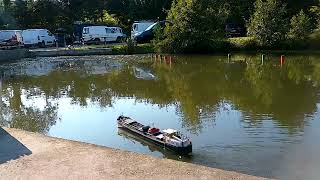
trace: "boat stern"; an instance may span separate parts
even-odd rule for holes
[[[178,147],[177,149],[177,153],[181,155],[191,155],[192,153],[192,144],[190,144],[184,147]]]

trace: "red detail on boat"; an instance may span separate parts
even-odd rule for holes
[[[157,128],[150,128],[148,131],[148,133],[153,134],[158,133],[160,130]]]

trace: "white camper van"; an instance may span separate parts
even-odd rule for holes
[[[134,22],[132,26],[131,34],[131,38],[133,39],[137,36],[141,34],[143,32],[150,26],[156,22],[153,21],[136,21],[138,22]]]
[[[125,36],[123,33],[121,28],[120,27],[116,27],[98,26],[87,26],[89,27],[84,27],[83,30],[82,37],[83,43],[91,43],[110,42],[121,41]]]
[[[16,46],[22,44],[22,31],[20,30],[0,30],[0,46]]]
[[[28,29],[22,31],[23,44],[26,46],[33,46],[37,45],[41,47],[50,46],[55,45],[56,41],[56,40],[54,36],[51,32],[46,29]]]

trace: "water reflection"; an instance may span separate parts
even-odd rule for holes
[[[132,143],[137,143],[148,148],[149,151],[154,152],[160,152],[163,156],[165,158],[172,159],[180,161],[184,160],[182,161],[190,162],[192,158],[192,156],[177,156],[177,154],[167,149],[165,149],[147,141],[143,139],[133,135],[127,132],[120,129],[118,129],[118,135],[127,139],[132,140]]]
[[[34,61],[28,61],[11,64],[5,64],[0,67],[2,74],[1,82],[0,121],[1,125],[49,134],[52,134],[53,129],[58,128],[60,132],[57,136],[99,144],[158,155],[174,159],[178,159],[166,152],[147,145],[147,148],[140,149],[129,143],[129,145],[118,139],[112,139],[112,142],[106,142],[104,138],[109,138],[116,133],[116,127],[115,118],[121,113],[137,116],[147,123],[154,119],[159,126],[177,128],[186,133],[194,139],[195,147],[195,156],[191,159],[182,160],[233,170],[267,176],[263,169],[273,167],[278,158],[290,144],[299,142],[306,126],[318,118],[317,107],[319,100],[320,72],[319,56],[292,56],[286,57],[285,64],[280,65],[278,56],[268,56],[262,65],[260,56],[238,56],[230,61],[224,56],[202,56],[174,57],[170,63],[163,62],[147,57],[136,63],[129,61],[118,61],[113,58],[101,57],[65,58],[41,58]],[[86,120],[79,116],[76,121],[71,117],[66,118],[71,112],[80,114],[86,112],[92,115],[91,124],[98,123],[93,127],[90,138],[78,135],[84,132],[73,132],[79,136],[66,135],[62,132],[71,130],[66,127],[67,121],[72,122],[75,129]],[[257,165],[256,159],[269,160],[271,164]],[[101,134],[106,126],[111,126],[108,132]],[[238,170],[239,162],[243,162],[243,169]],[[252,154],[252,158],[246,158],[246,154]],[[149,120],[142,118],[147,115]],[[228,154],[230,158],[222,157]]]
[[[251,117],[242,119],[252,124],[259,124],[265,115],[275,120],[282,126],[289,128],[296,128],[303,127],[305,122],[303,121],[305,114],[312,114],[316,108],[319,73],[318,71],[320,66],[313,61],[302,57],[294,57],[287,61],[284,67],[278,68],[276,61],[270,61],[261,66],[259,60],[252,58],[245,63],[241,61],[227,63],[205,57],[197,59],[180,57],[174,61],[173,68],[168,69],[165,64],[151,61],[143,64],[139,67],[123,66],[121,62],[107,60],[73,61],[51,61],[49,64],[46,60],[9,65],[3,67],[5,78],[2,93],[3,112],[4,119],[11,119],[11,125],[25,129],[35,131],[45,132],[49,127],[41,127],[53,125],[57,118],[56,109],[49,99],[58,99],[62,97],[72,97],[72,103],[87,106],[87,100],[99,103],[101,107],[112,107],[112,97],[133,97],[139,101],[165,106],[173,104],[177,107],[177,111],[186,126],[196,132],[200,130],[202,121],[215,119],[217,108],[226,100],[231,102],[229,107],[223,107],[223,110],[239,109],[243,112],[245,117]],[[37,97],[45,99],[45,107],[41,110],[30,107],[25,107],[21,101],[22,97],[30,98]],[[51,122],[32,122],[37,128],[26,127],[31,123],[21,124],[12,120],[23,119],[27,117],[32,121],[39,119]]]

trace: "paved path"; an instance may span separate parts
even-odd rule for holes
[[[82,143],[53,138],[38,134],[12,129],[4,128],[0,134],[0,146],[10,143],[13,150],[11,153],[17,151],[13,149],[20,149],[14,156],[10,156],[13,160],[6,160],[6,162],[0,162],[0,172],[1,180],[10,179],[68,179],[72,180],[77,179],[82,179],[86,180],[95,179],[196,179],[243,180],[264,179],[262,178],[212,168],[170,160],[157,158],[135,153],[118,150]],[[8,149],[3,151],[9,153]],[[0,147],[0,154],[3,153]]]

